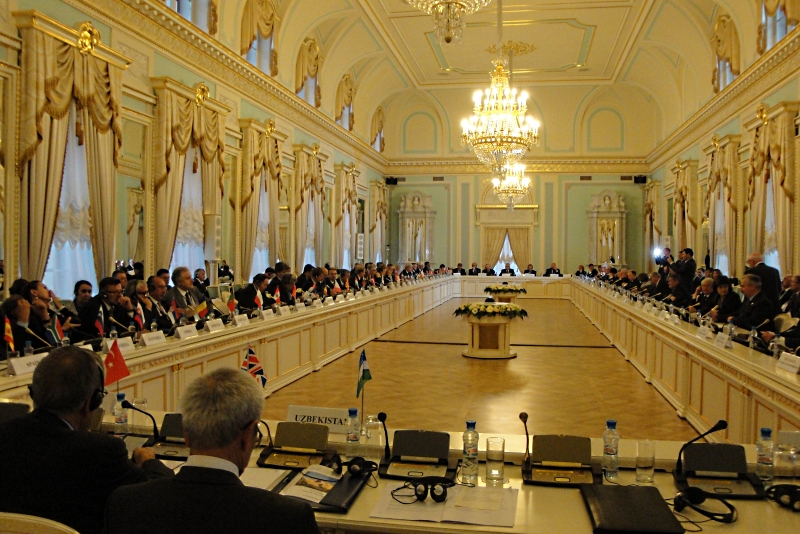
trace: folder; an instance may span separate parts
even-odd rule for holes
[[[522,476],[524,484],[544,485],[568,487],[576,487],[581,484],[602,484],[602,470],[600,465],[591,461],[591,440],[587,437],[582,437],[562,435],[534,435],[533,440],[532,454],[529,462],[523,462],[522,469]]]
[[[585,484],[578,486],[590,516],[594,534],[628,533],[647,534],[681,534],[685,531],[656,487]]]
[[[346,471],[341,478],[319,503],[312,502],[292,496],[284,496],[307,503],[316,511],[334,513],[346,513],[353,503],[366,483],[370,475],[355,475]],[[278,494],[297,476],[302,476],[301,471],[297,471],[288,476],[271,491]]]
[[[330,466],[336,452],[327,448],[329,430],[327,425],[312,423],[286,422],[279,422],[276,430],[274,443],[270,442],[264,449],[257,460],[257,466],[264,467],[297,470],[301,470],[315,464]]]

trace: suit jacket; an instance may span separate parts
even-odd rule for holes
[[[308,276],[302,274],[297,277],[296,287],[304,292],[311,288],[314,284],[313,280],[311,279],[310,275]]]
[[[172,472],[158,460],[149,460],[141,468],[130,462],[124,442],[118,438],[105,434],[71,430],[65,422],[54,414],[41,410],[35,410],[26,416],[9,421],[0,426],[0,511],[40,516],[63,523],[84,534],[100,533],[102,529],[104,505],[111,491],[120,486],[144,482],[149,478],[172,476]]]
[[[749,300],[745,298],[733,320],[734,325],[744,328],[749,329],[756,327],[760,330],[774,331],[774,327],[772,324],[772,318],[774,315],[774,307],[763,291],[761,291]]]
[[[781,278],[778,270],[766,265],[762,262],[751,268],[745,270],[745,274],[753,274],[759,276],[762,284],[761,291],[767,298],[774,307],[773,311],[774,315],[778,313],[778,304],[781,288]]]
[[[697,297],[692,305],[696,308],[696,312],[702,315],[706,315],[713,307],[717,305],[719,299],[719,295],[715,292],[712,292],[709,296],[701,292]]]
[[[454,273],[458,273],[462,275],[466,275],[466,270],[462,268],[461,269],[457,268],[455,268],[451,271]]]
[[[516,276],[515,271],[512,269],[505,269],[505,268],[501,270],[499,274],[501,275],[504,274],[509,274],[512,276]]]
[[[88,303],[80,312],[80,319],[81,325],[79,329],[84,333],[83,339],[89,339],[101,337],[95,325],[98,313],[104,305],[100,295],[91,298]],[[117,331],[124,330],[128,327],[129,323],[133,321],[133,316],[126,311],[122,306],[114,305],[112,309],[108,310],[104,309],[104,332],[107,336],[113,326]]]
[[[174,287],[165,293],[165,295],[161,302],[163,307],[168,310],[171,306],[174,299],[178,308],[186,308],[187,306],[186,300],[184,299],[183,292],[176,287]],[[207,301],[207,304],[209,311],[214,308],[208,299],[202,295],[196,287],[192,286],[188,291],[194,301],[193,305],[195,308],[202,302]]]
[[[680,276],[683,284],[687,290],[693,291],[694,286],[693,281],[696,275],[697,266],[696,265],[696,261],[690,257],[689,259],[676,262],[670,265],[670,270],[671,270]]]
[[[547,268],[543,276],[547,277],[553,274],[555,274],[559,276],[562,276],[560,269],[555,268],[557,269]]]
[[[593,269],[588,273],[590,277],[597,277],[599,273],[597,269]]]
[[[584,270],[578,270],[575,272],[575,276],[587,276],[588,273]]]
[[[665,303],[674,305],[676,307],[685,307],[691,304],[692,300],[691,295],[682,283],[679,283],[678,285],[671,289],[670,293],[662,299]]]
[[[121,488],[113,493],[106,508],[105,532],[109,534],[123,534],[163,532],[191,532],[195,534],[227,532],[240,534],[265,533],[320,534],[311,507],[304,502],[275,494],[262,489],[245,486],[238,477],[231,473],[220,469],[186,466],[172,479],[156,480],[142,484]]]
[[[535,276],[537,273],[535,269],[527,269],[525,270],[524,270],[523,274],[531,274]]]
[[[494,269],[489,268],[491,269],[485,269],[480,272],[487,274],[489,276],[495,276],[496,274],[494,270]]]
[[[468,271],[468,275],[473,276],[474,276],[478,275],[481,271],[480,269],[476,267],[477,268],[470,268]]]
[[[166,331],[170,330],[174,324],[169,315],[168,310],[162,306],[163,312],[157,308],[159,304],[155,300],[148,296],[147,298],[153,303],[150,310],[143,306],[142,306],[145,322],[145,328],[150,329],[150,326],[155,319],[159,330]]]
[[[253,310],[259,308],[256,304],[255,299],[258,291],[258,296],[261,301],[261,305],[260,309],[262,309],[266,306],[270,306],[276,302],[272,299],[268,299],[263,292],[257,290],[253,284],[251,283],[239,291],[236,297],[240,309],[244,309]]]
[[[719,294],[715,305],[719,305],[717,312],[718,322],[726,322],[728,317],[736,315],[741,307],[742,301],[737,293],[730,291],[723,300]]]

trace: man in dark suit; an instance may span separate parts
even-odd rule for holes
[[[594,278],[598,277],[599,273],[599,271],[595,268],[594,264],[589,263],[588,268],[587,275],[590,277]]]
[[[491,268],[490,264],[487,263],[482,271],[482,273],[486,274],[488,276],[494,276],[497,274],[496,273],[493,268]]]
[[[687,308],[691,312],[696,312],[702,315],[706,314],[717,304],[718,296],[715,291],[713,280],[710,278],[705,278],[701,281],[699,293],[693,297],[693,303]]]
[[[741,290],[745,297],[736,315],[727,317],[727,321],[732,321],[734,325],[741,328],[750,329],[755,328],[760,331],[773,331],[774,329],[772,322],[774,307],[762,290],[762,283],[757,275],[747,274],[742,278],[741,285]]]
[[[790,313],[792,317],[800,317],[800,276],[796,275],[791,277],[790,288],[792,291],[792,295],[788,302],[784,311],[786,313]]]
[[[200,321],[200,317],[196,311],[201,303],[205,302],[209,311],[213,309],[211,302],[205,297],[200,292],[193,284],[193,280],[190,272],[187,267],[178,267],[172,271],[171,277],[174,287],[167,291],[162,301],[162,306],[167,309],[172,306],[172,302],[175,300],[177,316],[186,315],[188,320]]]
[[[264,294],[269,283],[265,274],[259,273],[254,276],[252,283],[240,290],[236,296],[240,310],[251,310],[263,309],[274,304],[275,300],[268,297]]]
[[[138,448],[133,453],[133,463],[129,460],[125,444],[121,439],[105,434],[88,432],[95,409],[100,405],[105,394],[102,364],[94,354],[78,347],[69,346],[55,349],[39,363],[33,375],[31,393],[35,409],[29,415],[0,424],[0,511],[39,516],[63,523],[84,534],[101,533],[104,505],[111,491],[120,486],[144,482],[149,478],[172,476],[172,472],[156,459],[154,450]]]
[[[167,290],[166,285],[160,277],[156,276],[152,276],[147,279],[148,293],[148,297],[141,299],[145,321],[145,328],[150,329],[153,322],[155,321],[159,330],[168,331],[174,326],[174,318],[168,313],[168,309],[164,308],[161,302]]]
[[[477,276],[481,271],[476,262],[473,262],[470,269],[469,269],[467,274],[470,276]]]
[[[679,261],[669,263],[669,270],[679,275],[686,289],[691,292],[695,291],[693,281],[696,275],[697,266],[693,256],[693,250],[690,248],[685,248],[679,252]]]
[[[458,263],[456,267],[452,271],[454,274],[457,273],[461,275],[466,275],[466,271],[463,267],[462,263]]]
[[[588,274],[583,265],[579,265],[578,269],[576,270],[575,275],[576,277],[583,276],[587,276],[587,274]]]
[[[300,534],[319,534],[312,508],[308,504],[261,489],[245,486],[239,478],[248,464],[253,448],[258,444],[257,429],[263,406],[263,393],[260,386],[247,374],[235,369],[222,368],[202,376],[188,386],[181,401],[184,434],[191,453],[185,464],[174,478],[122,488],[112,494],[107,505],[105,527],[108,534],[159,532],[234,532],[238,533],[273,532]]]
[[[118,279],[109,277],[100,281],[99,286],[100,292],[80,311],[80,330],[83,334],[83,339],[90,339],[98,337],[102,337],[96,325],[99,320],[102,324],[104,336],[107,336],[113,327],[119,332],[127,329],[134,316],[133,305],[130,299],[122,294],[122,287]]]
[[[306,264],[303,269],[303,273],[297,277],[297,281],[296,285],[299,290],[306,291],[313,286],[313,281],[311,278],[311,272],[314,268],[314,265]]]
[[[561,278],[563,276],[561,272],[557,267],[555,262],[553,262],[549,268],[545,270],[544,276],[546,277],[552,275],[557,275]]]
[[[668,295],[662,299],[665,303],[673,305],[678,308],[685,307],[691,304],[692,299],[690,294],[682,282],[681,277],[674,273],[669,275],[667,282],[670,290]]]
[[[791,284],[793,276],[792,275],[783,277],[781,288],[781,292],[779,298],[778,304],[780,308],[780,312],[783,313],[787,311],[788,304],[792,297],[794,293],[791,287]]]
[[[266,291],[268,295],[275,296],[279,294],[283,275],[291,272],[291,267],[287,264],[283,262],[277,262],[275,268],[276,275],[269,281]],[[282,298],[281,301],[285,303]]]
[[[773,306],[773,315],[778,313],[778,306],[781,284],[780,274],[778,270],[766,265],[763,260],[763,255],[758,253],[751,253],[747,259],[748,268],[745,270],[745,274],[753,274],[758,276],[761,281],[761,290]]]
[[[506,262],[504,268],[500,271],[499,275],[507,274],[511,276],[516,276],[514,269],[512,269],[509,262]]]

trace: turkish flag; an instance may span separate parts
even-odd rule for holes
[[[112,384],[128,376],[131,374],[127,366],[124,358],[119,348],[116,340],[114,340],[104,362],[106,372],[105,379],[105,386]]]

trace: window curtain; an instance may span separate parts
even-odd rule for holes
[[[309,154],[300,149],[296,154],[295,178],[296,182],[295,215],[296,253],[296,272],[302,272],[303,262],[306,255],[306,246],[309,236],[314,236],[311,240],[315,253],[319,253],[321,249],[322,231],[324,215],[324,181],[322,173],[322,163],[315,154]],[[313,227],[309,228],[309,221],[313,222]]]
[[[262,208],[262,197],[268,200],[267,187],[269,183],[266,179],[269,148],[269,134],[267,128],[255,121],[249,120],[241,120],[243,135],[242,157],[244,178],[241,203],[242,223],[242,241],[240,245],[243,264],[249,272],[254,272],[256,268],[256,262],[254,258],[254,251],[260,247],[265,251],[268,247],[267,231],[269,218],[268,207],[266,214]],[[260,254],[262,258],[258,263],[261,271],[267,266],[261,266],[264,254]]]
[[[787,26],[791,27],[800,23],[800,0],[761,0],[762,9],[758,10],[768,17],[773,18],[777,16],[780,7],[786,15],[786,22]],[[758,29],[757,44],[757,52],[760,54],[766,53],[768,47],[767,38],[768,29],[763,19]]]
[[[517,272],[521,272],[520,265],[524,265],[527,266],[527,264],[523,264],[517,259],[515,257],[509,238],[509,232],[505,236],[501,250],[498,259],[494,265],[493,268],[499,276],[500,271],[505,268],[505,263],[509,263],[512,270]]]
[[[258,37],[265,39],[272,37],[272,46],[270,64],[270,75],[275,77],[278,73],[277,62],[277,26],[279,21],[271,0],[247,0],[243,13],[240,31],[240,52],[242,56],[246,55]]]
[[[499,258],[506,238],[507,228],[500,228],[486,227],[483,231],[482,245],[481,249],[482,253],[483,264],[495,265]]]
[[[21,178],[21,227],[27,231],[21,238],[21,254],[22,276],[28,279],[41,279],[44,275],[56,225],[66,150],[70,102],[76,101],[76,128],[86,146],[89,207],[92,218],[91,236],[95,271],[101,276],[114,265],[116,227],[116,170],[121,143],[120,103],[122,68],[96,57],[91,50],[84,54],[76,46],[62,42],[32,27],[24,27],[19,29],[23,44],[21,63],[21,101],[18,168]],[[100,46],[98,34],[86,30],[95,40],[95,47]]]
[[[345,74],[341,80],[337,89],[336,97],[335,101],[336,121],[341,121],[345,108],[349,108],[347,115],[348,120],[346,126],[349,131],[353,131],[354,125],[354,113],[351,107],[352,105],[355,93],[354,83],[351,74]]]
[[[645,251],[647,260],[647,271],[652,271],[654,268],[652,251],[660,244],[661,239],[660,216],[660,187],[658,182],[650,181],[645,187],[645,204],[644,208],[645,216]]]
[[[736,237],[733,229],[737,227],[736,212],[732,193],[739,162],[738,151],[740,142],[734,141],[721,146],[717,145],[715,150],[709,154],[709,169],[708,186],[706,202],[708,219],[710,224],[710,256],[715,262],[715,267],[720,268],[716,258],[720,256],[719,251],[723,251],[728,265],[732,266],[733,271],[722,271],[729,276],[738,276],[735,259],[736,249]]]
[[[303,43],[299,51],[296,65],[295,78],[295,93],[298,94],[304,87],[308,78],[316,78],[316,82],[314,85],[314,103],[315,107],[319,107],[321,103],[321,92],[319,80],[317,76],[323,59],[319,56],[320,50],[314,39],[306,39]]]
[[[523,270],[529,263],[532,263],[531,252],[532,246],[529,239],[530,233],[529,228],[521,227],[513,228],[508,228],[508,239],[516,264],[523,266]]]
[[[374,194],[373,201],[375,208],[375,214],[372,226],[370,230],[372,241],[372,249],[376,262],[381,261],[385,250],[386,242],[385,232],[388,213],[388,189],[384,184],[378,183],[373,188]]]
[[[761,124],[753,130],[751,147],[750,174],[748,185],[749,207],[752,211],[751,218],[753,226],[753,244],[756,251],[767,252],[766,225],[768,215],[778,221],[794,221],[794,187],[791,179],[787,174],[787,169],[794,169],[793,139],[794,133],[793,113],[784,112],[771,119],[765,118]],[[784,273],[792,272],[792,243],[793,233],[792,224],[778,224],[774,232],[774,246],[780,260],[780,271]],[[774,214],[767,212],[767,187],[771,188],[772,202]]]
[[[189,164],[184,167],[183,184],[181,196],[179,221],[174,249],[169,268],[173,270],[179,266],[187,266],[193,273],[196,268],[204,268],[204,250],[203,189],[202,178],[197,164],[198,149],[190,146],[186,156]]]
[[[191,146],[197,148],[195,156],[190,159],[193,173],[199,171],[202,184],[202,207],[205,245],[204,250],[205,259],[210,260],[218,259],[221,242],[221,204],[224,193],[222,178],[225,170],[224,151],[225,136],[224,129],[224,113],[208,107],[204,99],[189,97],[187,92],[177,88],[179,84],[159,78],[155,84],[158,101],[156,108],[157,130],[155,144],[155,198],[156,216],[161,226],[155,245],[156,269],[171,263],[178,230],[179,214],[175,208],[181,204],[184,170],[187,152]]]
[[[692,185],[692,178],[690,175],[691,166],[686,162],[679,162],[676,172],[674,199],[674,219],[673,223],[675,228],[674,234],[676,238],[677,246],[679,250],[687,247],[693,248],[694,238],[697,227],[697,221],[691,216],[692,200],[691,189]]]
[[[382,135],[385,121],[384,112],[382,106],[379,106],[373,116],[371,126],[370,140],[370,145],[374,146],[379,136],[381,137],[380,140],[379,152],[383,152],[385,146],[385,142]]]
[[[720,15],[714,27],[714,36],[712,41],[712,45],[715,50],[715,64],[712,76],[712,82],[715,92],[719,92],[722,88],[719,83],[720,78],[718,68],[727,61],[730,67],[731,74],[737,77],[740,73],[740,46],[738,33],[732,19],[727,15]]]
[[[268,139],[267,179],[265,184],[268,198],[269,222],[268,248],[271,252],[271,259],[275,262],[288,260],[287,248],[283,239],[281,239],[280,226],[280,192],[285,190],[282,171],[282,142],[276,138]]]
[[[255,244],[250,272],[250,279],[259,273],[263,273],[265,269],[271,265],[270,258],[269,237],[270,220],[269,217],[269,197],[265,190],[267,181],[267,176],[266,172],[262,172],[261,182],[259,185],[263,192],[259,196],[258,214],[255,229]]]
[[[356,177],[350,168],[342,167],[339,172],[339,179],[341,195],[341,202],[338,208],[335,223],[336,240],[338,248],[335,258],[339,266],[350,269],[352,258],[356,252],[357,238],[355,230],[357,226],[357,202]]]

